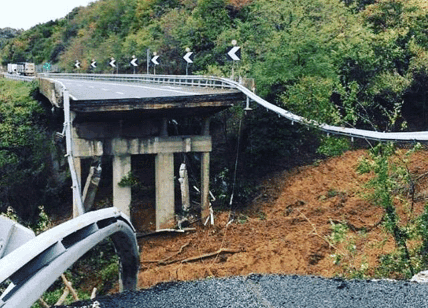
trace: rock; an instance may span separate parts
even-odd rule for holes
[[[412,282],[423,283],[428,283],[428,271],[423,271],[413,276],[410,281]]]

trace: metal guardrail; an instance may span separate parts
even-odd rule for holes
[[[138,74],[87,74],[55,73],[44,73],[39,75],[39,77],[43,77],[55,79],[62,79],[60,78],[69,79],[94,80],[101,81],[109,81],[135,83],[167,84],[172,85],[177,85],[195,87],[231,88],[235,87],[221,78],[207,76],[185,75],[186,76],[178,75],[160,75]]]
[[[19,81],[23,81],[30,82],[35,80],[35,77],[25,76],[14,74],[10,74],[4,73],[6,74],[3,74],[5,78]]]
[[[103,74],[48,74],[52,78],[67,78],[93,80],[104,80],[122,82],[138,82],[179,85],[186,86],[197,86],[234,89],[241,91],[247,98],[289,120],[298,123],[318,129],[328,133],[347,136],[353,138],[359,138],[377,141],[396,141],[415,142],[420,141],[424,142],[428,141],[428,132],[379,132],[367,130],[329,125],[304,118],[268,102],[257,95],[241,84],[230,79],[210,76],[188,76],[166,75],[139,75]]]
[[[368,140],[381,141],[395,141],[414,142],[421,141],[423,142],[428,141],[428,132],[379,132],[359,129],[334,126],[306,119],[306,118],[299,116],[268,102],[240,84],[228,79],[224,79],[230,85],[239,90],[249,98],[262,106],[291,121],[315,128],[328,133],[347,136],[353,138],[360,138]]]
[[[137,285],[137,277],[139,266],[139,252],[135,232],[128,218],[115,208],[108,208],[84,214],[64,223],[41,234],[13,251],[0,260],[0,284],[6,281],[11,282],[0,298],[0,308],[21,308],[30,307],[57,278],[70,266],[88,251],[107,237],[111,237],[115,246],[120,262],[120,290],[135,290]]]

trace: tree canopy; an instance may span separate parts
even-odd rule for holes
[[[426,123],[425,110],[425,91],[428,38],[426,31],[428,20],[426,2],[419,0],[282,0],[276,1],[256,0],[99,0],[86,7],[75,8],[65,18],[38,25],[3,44],[0,50],[2,64],[25,61],[41,64],[45,62],[58,63],[64,71],[75,71],[74,62],[78,59],[81,63],[81,71],[91,72],[90,64],[92,59],[97,59],[98,66],[95,72],[111,72],[108,63],[111,57],[116,58],[120,72],[131,72],[132,68],[129,63],[133,55],[140,59],[139,72],[146,73],[147,50],[158,53],[162,62],[157,72],[167,74],[183,74],[185,63],[182,58],[187,47],[196,54],[191,70],[195,72],[230,75],[232,63],[227,61],[226,52],[232,39],[236,39],[243,53],[237,73],[255,78],[259,93],[296,112],[314,119],[342,125],[363,125],[382,130],[396,130],[407,126],[405,119],[398,117],[390,122],[398,110],[410,111],[414,108],[424,113],[423,123]]]

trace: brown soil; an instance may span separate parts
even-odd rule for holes
[[[382,209],[373,205],[363,197],[364,185],[372,175],[368,174],[357,174],[356,169],[359,158],[367,154],[365,150],[349,151],[340,157],[328,159],[310,166],[301,167],[291,171],[277,174],[265,180],[262,192],[247,209],[236,215],[233,222],[228,224],[230,212],[215,212],[215,227],[204,227],[196,226],[196,231],[183,234],[163,234],[141,238],[139,242],[141,250],[141,267],[139,275],[139,288],[146,288],[161,282],[191,280],[212,277],[220,277],[253,273],[307,274],[328,277],[339,275],[346,275],[349,269],[360,269],[363,263],[369,266],[368,274],[378,263],[378,257],[395,249],[394,241],[384,230],[381,224]],[[422,151],[413,155],[408,169],[417,177],[428,171],[428,152]],[[345,223],[349,229],[346,244],[334,244],[328,237],[331,233],[331,223]],[[428,186],[424,182],[425,177],[420,177],[413,209],[416,214],[422,211]],[[221,249],[230,249],[234,252],[223,252],[212,257],[190,262],[180,262],[185,259],[219,251]],[[341,254],[343,258],[340,264],[334,265],[334,254]],[[403,204],[397,200],[397,204]]]

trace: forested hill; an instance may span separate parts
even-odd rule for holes
[[[0,27],[0,49],[4,47],[8,40],[13,38],[16,37],[22,33],[22,30],[20,30],[9,28],[5,28],[1,29]]]
[[[108,64],[112,56],[116,59],[121,73],[133,72],[130,64],[133,54],[140,60],[137,72],[145,73],[148,50],[151,57],[157,51],[161,63],[156,69],[157,74],[184,74],[186,63],[183,58],[187,47],[196,55],[189,72],[230,76],[233,64],[238,75],[255,78],[258,93],[271,101],[305,117],[333,124],[387,131],[425,129],[427,122],[426,104],[428,73],[428,6],[426,0],[171,0],[98,0],[85,7],[78,7],[61,19],[38,25],[16,37],[0,49],[1,64],[22,61],[58,64],[63,71],[86,72],[113,72]],[[226,53],[234,39],[241,48],[241,61],[228,61]],[[90,65],[92,58],[98,62],[97,68],[92,70]],[[82,63],[78,71],[74,65],[76,59]]]

